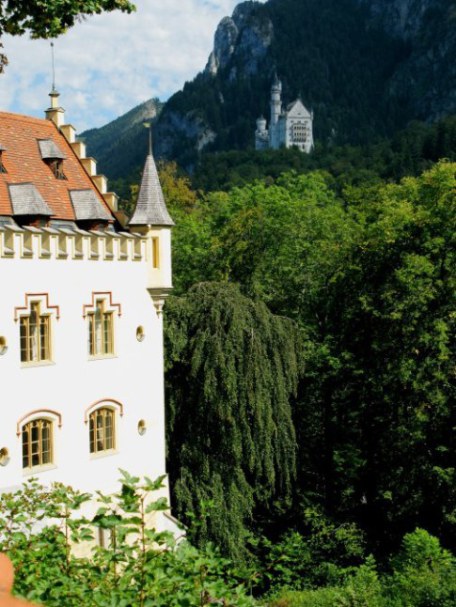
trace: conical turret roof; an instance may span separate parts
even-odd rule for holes
[[[163,226],[173,226],[174,223],[169,214],[167,209],[153,156],[149,153],[146,159],[139,194],[134,213],[129,222],[129,226],[140,226],[144,225]]]

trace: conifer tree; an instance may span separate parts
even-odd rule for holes
[[[264,304],[255,302],[243,296],[235,285],[220,283],[203,283],[192,287],[184,298],[170,298],[167,309],[166,341],[168,365],[167,375],[168,395],[168,444],[173,446],[169,456],[169,468],[174,494],[174,505],[180,518],[188,521],[189,511],[200,519],[199,525],[192,524],[192,533],[200,543],[213,538],[224,552],[236,556],[242,554],[248,524],[257,509],[268,512],[274,498],[280,497],[281,507],[289,500],[295,473],[296,442],[290,400],[295,394],[301,361],[301,337],[296,325],[290,320],[272,315]],[[208,506],[208,518],[200,518]]]

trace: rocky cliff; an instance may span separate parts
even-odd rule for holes
[[[260,3],[249,1],[240,4],[235,8],[232,17],[225,17],[218,26],[214,37],[214,48],[209,57],[205,72],[212,76],[216,76],[219,71],[227,67],[230,63],[234,65],[228,77],[232,80],[236,77],[236,64],[241,63],[244,75],[252,75],[258,72],[262,60],[266,55],[273,40],[273,25],[270,19],[258,19],[255,9]]]

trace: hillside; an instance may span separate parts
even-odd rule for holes
[[[216,32],[214,48],[205,70],[167,102],[158,124],[159,152],[163,156],[178,158],[185,164],[192,164],[195,148],[210,150],[244,149],[252,145],[255,120],[260,114],[268,115],[269,89],[273,73],[276,69],[284,84],[284,102],[289,101],[300,95],[307,106],[315,111],[315,137],[320,143],[355,144],[370,142],[381,136],[389,136],[413,119],[432,121],[456,111],[456,70],[453,59],[456,51],[455,2],[451,0],[393,0],[387,3],[374,0],[271,0],[264,4],[245,2],[237,6],[232,17],[223,19]]]
[[[81,134],[80,139],[84,140],[88,148],[88,153],[97,159],[101,171],[113,179],[130,175],[138,166],[142,165],[147,149],[147,137],[143,125],[143,121],[151,118],[155,121],[164,105],[157,99],[151,99],[137,106],[124,115],[102,127],[85,131]]]
[[[390,137],[413,120],[433,122],[456,112],[456,0],[270,0],[263,4],[253,1],[241,2],[231,16],[221,20],[214,37],[214,47],[205,69],[168,100],[161,112],[155,132],[155,152],[157,156],[176,160],[186,168],[193,168],[200,152],[252,149],[256,117],[269,114],[269,88],[275,70],[283,81],[283,99],[285,103],[300,95],[307,106],[315,111],[315,139],[320,146],[369,144],[381,138]],[[127,176],[141,164],[146,145],[134,120],[129,127],[129,114],[101,129],[84,133],[91,152],[99,158],[101,168],[111,178]],[[118,138],[118,128],[125,127]]]

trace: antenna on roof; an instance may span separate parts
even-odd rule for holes
[[[149,130],[149,155],[152,155],[152,118],[150,118],[148,119],[143,121],[143,126]]]

